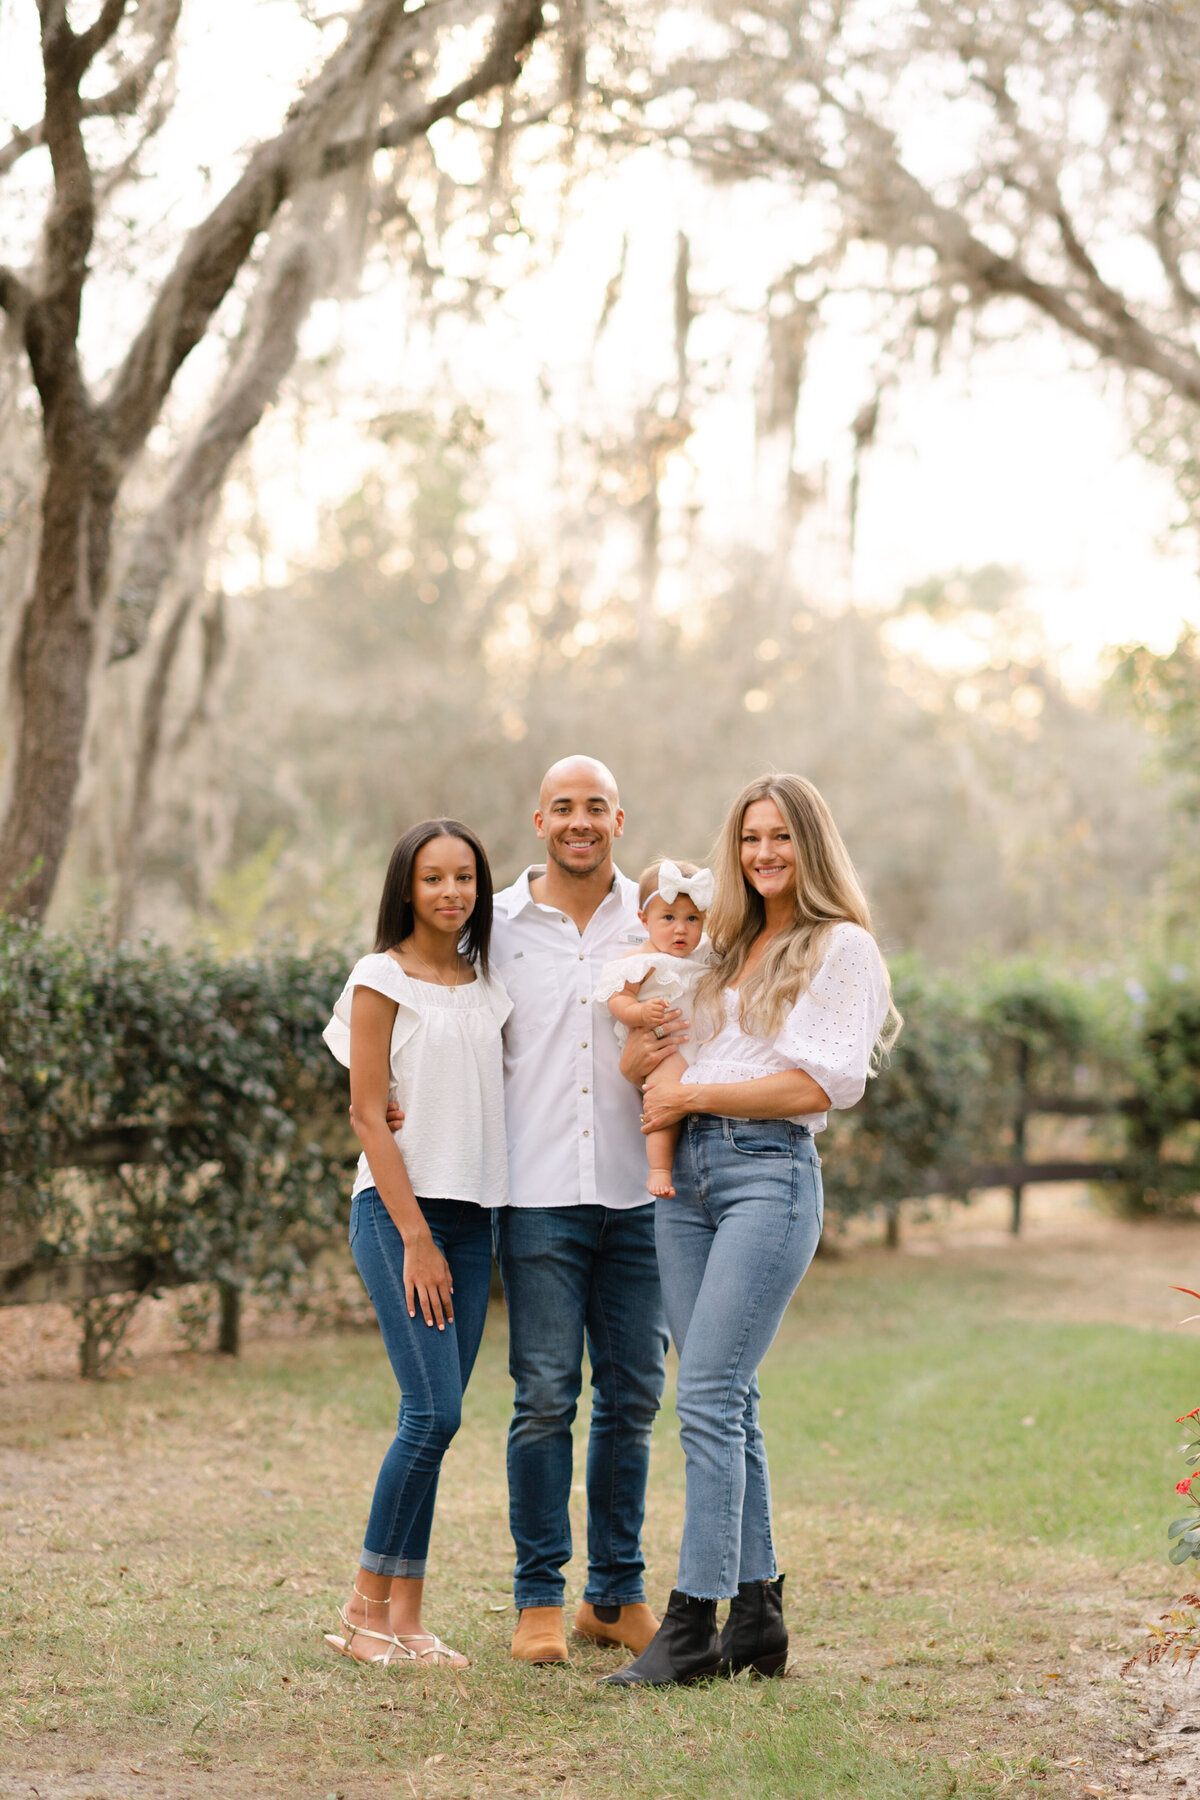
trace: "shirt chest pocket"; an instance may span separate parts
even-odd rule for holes
[[[543,1039],[557,1024],[566,1010],[565,997],[570,984],[565,963],[545,954],[515,957],[496,970],[512,1002],[512,1009],[504,1028],[505,1041],[511,1048],[519,1049]],[[581,975],[578,992],[583,993],[588,985]],[[585,1008],[578,1006],[581,1017]],[[587,966],[578,964],[581,971]]]

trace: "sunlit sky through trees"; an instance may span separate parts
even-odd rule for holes
[[[606,162],[585,153],[572,188],[532,142],[519,210],[529,234],[511,236],[485,267],[475,237],[449,241],[449,282],[484,274],[505,292],[478,312],[416,310],[408,267],[370,261],[358,296],[317,304],[303,337],[307,368],[253,442],[248,461],[253,493],[233,482],[222,573],[231,592],[284,579],[315,552],[320,516],[360,480],[363,424],[381,411],[453,397],[484,415],[492,441],[489,505],[478,523],[501,564],[514,536],[537,536],[547,482],[555,479],[561,436],[586,419],[594,433],[628,418],[673,368],[672,273],[680,229],[692,240],[694,432],[665,472],[663,607],[679,607],[689,596],[671,577],[672,514],[700,519],[703,536],[719,549],[769,533],[784,470],[755,433],[755,393],[764,355],[760,311],[766,286],[783,261],[804,259],[808,221],[796,199],[763,183],[712,188],[685,162],[648,149]],[[856,554],[850,567],[844,526],[853,416],[871,392],[872,342],[850,300],[815,346],[803,389],[796,461],[818,491],[796,546],[795,579],[813,603],[835,609],[849,600],[890,607],[905,586],[933,573],[997,562],[1023,571],[1033,607],[1069,681],[1088,683],[1105,646],[1138,638],[1164,649],[1200,607],[1191,539],[1170,534],[1174,502],[1168,479],[1131,452],[1118,384],[1014,307],[1012,338],[934,372],[913,370],[885,400],[878,442],[864,461]],[[239,146],[275,125],[320,38],[292,0],[211,0],[184,13],[178,104],[128,202],[144,247],[155,219],[185,219],[230,178]],[[41,106],[33,7],[5,8],[0,16],[0,105],[12,124],[29,123]],[[136,265],[91,291],[83,338],[94,369],[103,369],[108,336],[140,274]],[[904,647],[969,665],[973,645],[915,618]],[[431,135],[451,177],[474,182],[481,174],[464,133],[448,124]],[[627,234],[629,243],[622,295],[597,345],[595,328]],[[172,404],[177,424],[217,351],[205,345]],[[258,534],[252,551],[237,526],[253,511]],[[36,184],[40,158],[29,158],[16,180]],[[19,246],[22,224],[14,209],[10,236]]]

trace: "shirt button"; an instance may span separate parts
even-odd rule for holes
[[[588,1046],[587,1040],[583,1040],[580,1047],[586,1049]]]
[[[582,962],[585,961],[585,955],[581,952],[578,957],[578,960]]]
[[[581,1090],[582,1093],[587,1094],[589,1090],[587,1086],[583,1086]]]
[[[566,916],[561,916],[560,920],[564,925],[568,922]]]
[[[586,1129],[585,1129],[582,1134],[584,1138],[590,1137],[590,1132]]]
[[[580,1004],[588,1005],[588,1001],[586,997],[580,996]]]

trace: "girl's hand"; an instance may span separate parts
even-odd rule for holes
[[[696,1087],[673,1082],[661,1082],[646,1091],[643,1097],[642,1121],[641,1128],[644,1135],[671,1126],[696,1109]]]
[[[656,997],[642,1003],[641,1009],[643,1027],[652,1028],[665,1023],[669,1012],[672,1011],[664,997]]]
[[[444,1330],[445,1320],[453,1320],[452,1295],[453,1285],[447,1261],[430,1235],[406,1243],[404,1251],[404,1282],[406,1301],[410,1318],[415,1316],[418,1302],[427,1327],[436,1323],[439,1330]]]

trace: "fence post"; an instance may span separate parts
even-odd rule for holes
[[[1017,1093],[1017,1109],[1013,1125],[1013,1145],[1014,1159],[1018,1164],[1026,1161],[1026,1125],[1029,1094],[1030,1052],[1028,1042],[1022,1038],[1017,1044],[1016,1071]],[[1019,1184],[1011,1188],[1011,1235],[1020,1235],[1024,1187]]]
[[[217,1349],[219,1353],[236,1357],[240,1350],[240,1312],[241,1292],[237,1286],[227,1281],[218,1281],[219,1319]]]
[[[79,1345],[79,1372],[82,1379],[98,1380],[102,1373],[101,1348],[101,1330],[93,1307],[85,1305],[82,1309],[80,1322],[82,1327]]]

